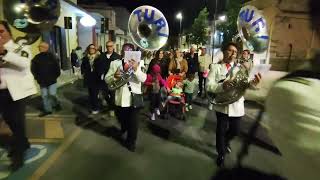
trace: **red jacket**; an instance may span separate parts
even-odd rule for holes
[[[147,74],[147,78],[145,82],[143,83],[147,86],[152,86],[153,79],[151,74]],[[159,73],[157,77],[160,84],[160,87],[165,86],[163,87],[167,87],[167,85],[166,81],[162,78],[160,74]]]

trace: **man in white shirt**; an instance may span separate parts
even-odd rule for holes
[[[227,152],[231,152],[231,147],[230,149],[229,143],[233,138],[234,136],[238,135],[239,131],[239,125],[241,118],[245,115],[244,106],[244,98],[243,96],[238,100],[232,104],[224,105],[215,105],[214,109],[216,112],[217,121],[216,134],[216,146],[218,154],[218,157],[216,162],[218,166],[223,166],[224,162],[224,157]],[[232,80],[228,79],[230,74],[236,74],[240,67],[236,64],[236,60],[238,51],[237,45],[233,43],[230,43],[223,49],[224,55],[222,62],[217,64],[213,64],[211,67],[208,78],[207,89],[208,92],[217,93],[221,93],[229,91],[233,86]],[[256,85],[260,80],[261,76],[256,75],[255,79],[251,81],[251,85]]]
[[[138,132],[138,116],[140,109],[138,108],[134,108],[132,104],[132,93],[137,94],[142,94],[141,88],[141,84],[146,80],[147,76],[142,70],[144,64],[143,60],[138,63],[139,60],[132,60],[128,63],[134,68],[134,73],[133,77],[129,80],[129,84],[130,85],[126,84],[119,88],[115,92],[115,101],[116,109],[115,113],[118,120],[120,122],[122,134],[127,133],[127,136],[125,141],[125,145],[130,151],[135,152],[136,141]],[[106,76],[107,84],[117,80],[121,77],[121,73],[120,69],[126,69],[121,67],[123,66],[123,60],[119,59],[120,60],[115,60],[111,62],[109,71]],[[124,56],[124,51],[134,51],[134,45],[128,43],[123,45],[121,54],[123,59]],[[129,85],[132,88],[130,93]]]

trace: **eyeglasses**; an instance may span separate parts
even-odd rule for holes
[[[93,47],[88,48],[90,49],[94,49],[95,50],[97,48]]]

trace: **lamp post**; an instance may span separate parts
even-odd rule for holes
[[[176,16],[176,17],[179,21],[180,25],[179,34],[179,46],[181,49],[181,45],[182,41],[181,43],[182,39],[181,41],[182,27],[182,19],[183,17],[181,12],[179,12]]]

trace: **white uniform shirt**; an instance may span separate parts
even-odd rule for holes
[[[207,85],[207,90],[208,92],[219,93],[224,92],[222,85],[222,81],[220,84],[219,81],[225,79],[228,72],[227,68],[225,63],[222,64],[212,64],[211,67],[207,80],[208,80]],[[231,104],[227,105],[214,105],[214,109],[219,112],[230,115],[228,116],[231,117],[240,117],[245,115],[244,106],[244,97],[241,97],[239,100]],[[232,69],[232,73],[235,74],[239,69],[238,65],[237,67],[236,67]],[[231,69],[234,65],[234,63],[230,63],[231,67]]]
[[[1,80],[0,89],[8,89],[14,101],[27,97],[36,93],[37,91],[33,76],[30,69],[31,63],[31,54],[28,46],[24,46],[20,52],[17,53],[13,52],[20,46],[11,40],[5,44],[4,47],[7,51],[7,53],[2,59],[6,62],[0,69],[0,76]]]
[[[144,65],[144,61],[142,60],[141,60],[138,67],[136,72],[134,74],[134,78],[132,78],[129,82],[133,93],[138,94],[142,94],[141,87],[141,83],[146,81],[147,75],[141,70]],[[119,88],[115,91],[115,105],[117,106],[126,107],[130,107],[131,105],[131,94],[130,92],[127,84],[125,84],[125,85]],[[109,83],[115,80],[114,75],[118,68],[122,66],[122,60],[116,60],[111,62],[109,71],[108,72],[106,76],[106,82]]]
[[[262,121],[268,128],[268,133],[275,144],[282,154],[281,162],[279,161],[282,172],[289,180],[318,180],[320,177],[320,93],[320,80],[304,78],[302,79],[309,81],[309,85],[301,83],[285,80],[276,83],[270,90],[266,100],[265,111],[266,109],[266,120]]]

